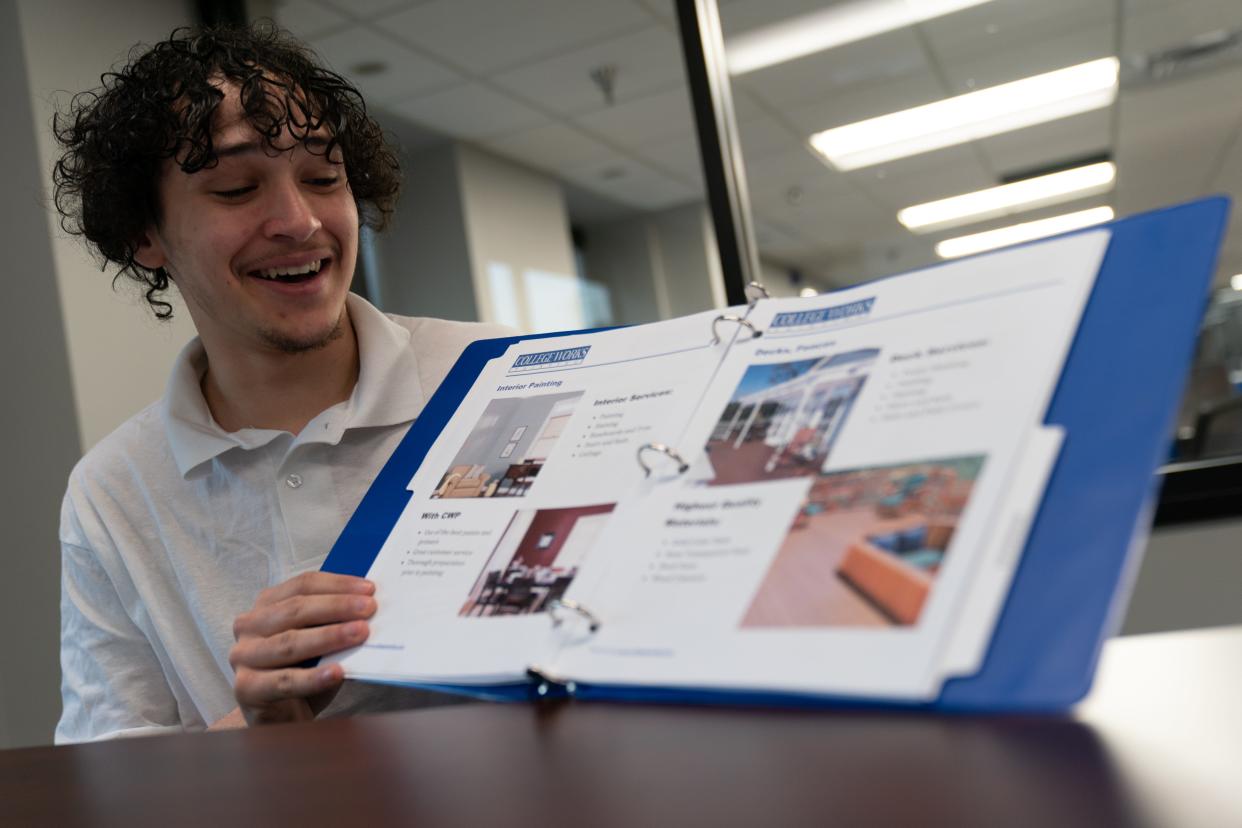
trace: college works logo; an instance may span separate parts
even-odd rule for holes
[[[849,303],[813,310],[779,313],[775,315],[769,329],[804,327],[838,321],[852,317],[865,316],[870,313],[875,302],[875,297],[870,297]]]
[[[581,364],[585,359],[590,349],[590,345],[549,351],[519,355],[508,372],[509,375],[553,368],[562,368]]]

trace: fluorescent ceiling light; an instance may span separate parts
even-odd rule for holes
[[[1114,56],[1089,62],[816,133],[810,139],[811,145],[839,170],[852,170],[1014,130],[1111,105],[1117,91],[1119,62]]]
[[[858,0],[840,4],[757,28],[729,38],[726,48],[726,61],[731,74],[737,75],[833,48],[984,3],[991,0]]]
[[[1116,166],[1111,162],[1100,162],[905,208],[897,213],[899,223],[917,233],[927,233],[1050,205],[1105,192],[1112,188],[1116,175]]]
[[[1103,206],[1044,219],[1022,223],[975,234],[948,239],[937,244],[935,248],[937,254],[943,258],[954,258],[1086,227],[1111,220],[1115,216],[1112,207]]]

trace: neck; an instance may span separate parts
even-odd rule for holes
[[[359,369],[358,345],[349,314],[342,316],[341,334],[320,348],[298,353],[286,353],[273,348],[241,349],[203,339],[209,366],[202,382],[202,390],[211,414],[219,426],[229,432],[247,428],[283,430],[296,435],[316,416],[328,408],[349,398],[357,381]]]

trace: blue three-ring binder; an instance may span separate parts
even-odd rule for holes
[[[915,706],[964,711],[1057,711],[1072,705],[1088,691],[1101,646],[1118,624],[1145,541],[1157,490],[1156,470],[1166,460],[1185,379],[1209,294],[1218,247],[1227,221],[1228,200],[1214,197],[1109,223],[1111,240],[1045,419],[1064,428],[1066,436],[983,664],[976,674],[948,681],[936,702]],[[364,575],[409,500],[408,481],[484,365],[517,341],[561,334],[478,341],[468,347],[379,474],[322,566],[325,571]],[[875,704],[875,700],[837,699],[780,694],[577,685],[578,698],[780,704]],[[528,697],[527,690],[510,688],[509,697]]]

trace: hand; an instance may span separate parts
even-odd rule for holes
[[[370,633],[366,620],[375,613],[374,584],[358,577],[319,572],[306,572],[260,593],[253,608],[234,621],[235,645],[228,656],[235,673],[235,695],[246,721],[251,725],[311,719],[331,701],[344,680],[344,670],[337,664],[305,668],[296,666],[303,661],[337,652],[362,643]]]

